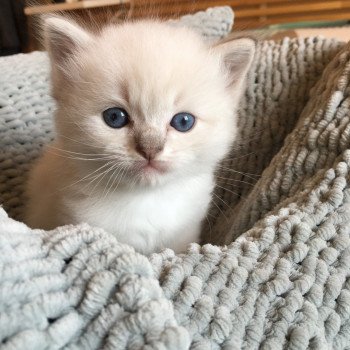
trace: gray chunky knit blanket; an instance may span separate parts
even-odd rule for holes
[[[32,230],[20,222],[24,201],[23,191],[27,172],[33,160],[39,156],[42,146],[53,138],[51,117],[54,104],[49,95],[47,57],[45,53],[33,53],[0,59],[0,199],[4,209],[0,209],[0,339],[1,349],[188,349],[350,349],[350,80],[350,46],[318,37],[304,40],[285,40],[280,43],[259,42],[254,64],[249,74],[248,88],[241,104],[239,124],[241,137],[234,146],[231,154],[218,170],[218,182],[208,223],[203,232],[203,240],[212,244],[189,246],[187,253],[176,256],[170,249],[147,257],[134,252],[131,247],[118,243],[114,237],[100,229],[82,225],[61,227],[51,231]]]

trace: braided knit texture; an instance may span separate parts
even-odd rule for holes
[[[350,85],[350,46],[329,40],[315,38],[302,40],[286,39],[282,43],[263,42],[258,45],[257,54],[248,79],[248,87],[241,105],[239,125],[241,137],[233,147],[232,153],[218,170],[218,183],[211,214],[215,217],[204,230],[204,240],[218,245],[190,245],[186,254],[176,256],[170,249],[147,257],[134,252],[132,248],[118,243],[110,234],[86,225],[66,226],[50,231],[32,230],[13,218],[19,219],[23,210],[23,187],[29,165],[40,153],[41,147],[53,138],[51,116],[54,103],[49,97],[48,62],[44,52],[1,59],[0,128],[0,199],[11,218],[4,211],[0,210],[0,349],[188,349],[350,349],[350,343]]]

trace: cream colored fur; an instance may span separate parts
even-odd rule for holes
[[[117,237],[119,241],[131,244],[140,252],[149,253],[168,247],[182,252],[188,243],[199,240],[200,227],[206,215],[214,185],[214,171],[217,164],[227,153],[236,133],[236,119],[235,112],[244,83],[244,79],[254,53],[254,43],[248,39],[241,39],[210,47],[196,34],[185,28],[176,28],[157,21],[145,21],[106,26],[99,34],[89,33],[67,19],[49,16],[45,22],[45,33],[52,66],[53,95],[58,104],[55,117],[57,137],[33,169],[28,186],[29,199],[27,222],[32,227],[50,229],[61,225],[83,222],[103,228]],[[151,135],[150,144],[157,138],[165,139],[164,149],[155,157],[165,170],[138,167],[146,161],[136,150],[135,135]],[[122,107],[129,113],[131,122],[120,130],[108,127],[102,117],[102,111],[112,107]],[[178,112],[188,112],[196,116],[196,123],[190,131],[182,133],[169,126],[172,118]]]

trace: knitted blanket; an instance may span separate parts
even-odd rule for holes
[[[0,210],[0,349],[188,349],[350,349],[350,95],[350,46],[319,38],[259,43],[254,63],[248,78],[248,87],[241,104],[239,122],[240,138],[233,147],[231,154],[217,170],[218,183],[208,223],[203,232],[203,239],[211,244],[189,246],[187,253],[176,256],[170,249],[147,257],[134,252],[133,248],[119,243],[107,232],[84,225],[66,226],[50,231],[32,230],[20,222],[24,201],[23,190],[28,168],[46,143],[53,137],[51,116],[54,105],[49,96],[48,81],[48,61],[45,53],[19,55],[0,60],[0,199],[5,210]]]

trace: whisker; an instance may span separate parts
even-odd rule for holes
[[[117,189],[119,185],[122,178],[123,178],[124,174],[124,172],[128,169],[124,168],[122,172],[116,185],[116,187]]]
[[[229,208],[231,207],[220,197],[214,192],[212,194],[214,195],[222,202]]]
[[[209,241],[212,241],[212,226],[210,221],[208,217],[208,215],[210,215],[208,212],[205,216],[206,219],[208,223],[209,227]]]
[[[52,146],[50,146],[50,149],[53,149],[70,154],[82,155],[91,156],[113,156],[105,153],[98,154],[96,153],[84,153],[73,151],[68,150]]]
[[[106,170],[99,174],[95,176],[93,180],[91,181],[90,182],[88,186],[92,185],[97,179],[98,181],[90,192],[90,195],[92,195],[92,194],[97,187],[101,182],[108,172],[112,171],[117,164],[114,164],[111,166]]]
[[[216,186],[235,195],[239,197],[240,199],[241,197],[242,196],[238,193],[226,188],[221,186],[217,184],[216,185]]]
[[[251,183],[243,180],[228,178],[217,176],[215,177],[218,179],[226,180],[230,181],[237,182],[250,185],[250,186],[254,186],[256,182],[255,183]]]
[[[216,203],[214,199],[212,198],[211,202],[212,202],[224,217],[225,217],[226,221],[228,221],[228,219],[217,203]]]
[[[111,174],[108,179],[108,180],[105,185],[103,192],[102,190],[102,196],[104,200],[107,197],[109,188],[109,182],[110,184],[112,177],[113,179],[113,176],[117,170],[121,168],[121,166],[120,165],[116,165],[113,167],[113,171],[111,170],[112,173]]]
[[[113,187],[116,180],[117,179],[118,179],[120,172],[123,168],[123,164],[119,164],[119,166],[115,168],[109,179],[107,183],[104,192],[107,189],[106,194],[105,192],[104,200],[110,192],[110,191]],[[114,179],[109,187],[108,186],[110,182],[112,179]],[[118,173],[116,174],[118,175],[114,176],[116,172]],[[104,193],[101,195],[103,196]],[[108,189],[106,188],[108,187]]]
[[[53,152],[49,150],[48,151],[48,152],[57,156],[59,156],[63,158],[75,160],[93,161],[98,161],[114,159],[112,157],[94,158],[87,158],[77,157],[65,155],[58,153]]]
[[[67,188],[71,187],[85,180],[87,180],[92,177],[95,173],[104,168],[108,166],[112,163],[114,163],[111,161],[106,163],[97,169],[75,182],[69,185],[62,188],[60,189],[63,190]]]
[[[231,161],[246,157],[252,155],[257,155],[262,152],[253,151],[242,155],[241,155],[233,157],[225,157],[222,161],[222,163]]]
[[[218,167],[227,171],[233,172],[244,176],[251,179],[251,180],[256,181],[258,180],[252,176],[260,177],[260,175],[250,174],[251,173],[246,173],[232,169],[222,166],[220,166]]]
[[[94,146],[94,145],[90,143],[90,144],[82,142],[82,141],[74,139],[71,138],[61,134],[57,134],[58,137],[67,139],[68,140],[87,146],[91,148],[92,147],[99,148],[101,147]]]

